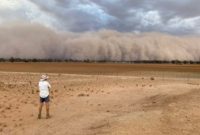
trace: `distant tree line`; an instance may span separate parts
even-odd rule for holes
[[[184,61],[176,60],[169,61],[163,60],[143,60],[127,61],[117,61],[101,60],[88,60],[90,59],[82,60],[65,59],[40,59],[34,58],[30,59],[16,58],[12,57],[8,59],[4,58],[0,58],[0,62],[77,62],[94,63],[128,63],[145,64],[200,64],[200,61],[193,61],[189,60],[191,61],[185,60]]]

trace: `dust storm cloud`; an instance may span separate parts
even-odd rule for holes
[[[4,24],[0,25],[0,58],[8,58],[12,57],[21,58],[48,58],[65,59],[84,60],[88,59],[93,60],[115,60],[119,61],[140,60],[193,60],[197,61],[200,60],[200,36],[174,36],[166,34],[158,33],[145,33],[141,34],[127,33],[121,33],[116,31],[110,30],[101,30],[96,32],[78,33],[72,33],[70,32],[62,34],[56,32],[42,25],[35,23],[30,24],[22,22],[18,22],[16,23],[8,24]]]

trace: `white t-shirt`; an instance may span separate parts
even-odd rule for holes
[[[49,94],[49,89],[51,88],[51,84],[50,86],[49,82],[41,80],[40,79],[39,85],[39,89],[40,93],[39,93],[41,98],[46,98]]]

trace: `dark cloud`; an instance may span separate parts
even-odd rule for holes
[[[59,31],[63,31],[82,32],[99,30],[104,29],[109,29],[116,30],[122,32],[131,32],[133,31],[150,32],[154,31],[165,32],[173,34],[200,34],[200,25],[199,27],[200,19],[200,10],[199,6],[200,2],[197,0],[184,0],[180,1],[168,0],[156,0],[152,1],[150,0],[19,0],[18,3],[23,3],[21,7],[16,10],[5,9],[0,9],[0,20],[6,21],[21,20],[38,22],[55,29]]]

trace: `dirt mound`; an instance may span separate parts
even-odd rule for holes
[[[2,82],[0,82],[0,91],[6,90],[5,89],[6,85]]]
[[[2,82],[0,82],[0,87],[3,87],[4,85],[4,83]]]

